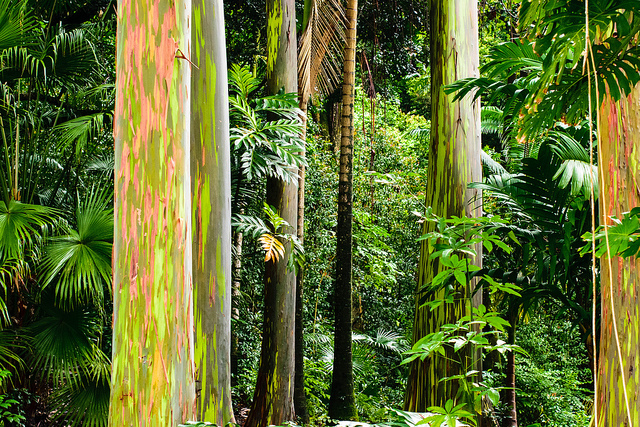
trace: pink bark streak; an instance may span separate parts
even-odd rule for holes
[[[110,425],[160,426],[173,425],[193,418],[195,401],[193,359],[191,275],[191,238],[188,153],[189,133],[188,126],[189,64],[176,58],[176,51],[189,52],[188,24],[190,17],[190,3],[143,0],[122,0],[118,7],[117,95],[114,131],[116,150],[116,233],[114,247],[114,333]]]
[[[640,315],[640,301],[636,297],[640,280],[638,276],[640,261],[616,257],[610,260],[604,255],[601,259],[601,281],[602,303],[600,342],[598,361],[598,386],[596,397],[598,404],[598,426],[640,425],[640,400],[638,394],[638,351],[640,340],[637,326]],[[601,119],[600,124],[601,138],[599,142],[601,183],[600,200],[601,223],[612,224],[611,215],[619,217],[640,204],[637,179],[640,172],[640,113],[638,106],[640,99],[640,87],[635,87],[629,97],[616,103],[607,97],[601,109]],[[623,380],[626,384],[629,409],[623,392]]]

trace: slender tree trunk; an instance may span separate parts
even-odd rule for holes
[[[265,288],[264,325],[260,364],[257,381],[250,413],[246,423],[246,427],[262,427],[270,425],[279,425],[286,421],[294,421],[293,391],[295,366],[294,345],[296,284],[294,272],[287,268],[288,259],[291,255],[291,245],[287,243],[285,256],[276,261],[267,261],[264,282]],[[268,48],[267,65],[267,84],[269,93],[276,94],[283,86],[286,93],[297,92],[297,56],[294,0],[267,0],[267,44]],[[267,181],[267,203],[276,208],[280,216],[294,227],[297,223],[298,194],[296,182],[288,183],[270,177]],[[295,232],[295,228],[286,231]]]
[[[195,352],[197,403],[197,419],[216,423],[221,426],[234,421],[231,399],[230,359],[231,317],[231,185],[227,69],[222,0],[192,0],[192,66],[191,157],[193,212],[193,268],[195,331]]]
[[[639,390],[640,360],[640,335],[638,327],[640,320],[640,260],[634,259],[609,258],[605,255],[601,259],[601,315],[599,353],[597,363],[597,388],[596,393],[597,415],[597,427],[614,426],[640,427],[640,394]],[[638,84],[627,98],[614,102],[607,96],[600,110],[600,121],[598,125],[601,135],[598,148],[600,156],[599,162],[600,190],[600,223],[612,225],[611,215],[620,216],[640,204],[640,192],[637,187],[640,174],[640,88]]]
[[[243,237],[243,233],[239,232],[236,232],[233,239],[235,250],[235,258],[233,259],[232,272],[232,312],[231,316],[234,323],[240,320],[239,300],[241,297],[241,277],[242,259]],[[231,336],[231,372],[232,386],[237,383],[239,351],[239,342],[237,334],[232,327]]]
[[[191,219],[189,160],[190,63],[182,57],[190,51],[190,2],[160,0],[152,3],[144,0],[122,0],[118,6],[116,109],[114,115],[115,158],[115,201],[113,350],[109,426],[173,426],[194,418],[195,400],[193,338],[193,317]]]
[[[296,277],[296,296],[295,319],[295,373],[294,396],[294,407],[296,415],[304,424],[308,424],[310,420],[307,405],[307,401],[305,392],[304,359],[305,350],[304,341],[304,301],[303,297],[304,287],[304,267],[301,265]],[[297,236],[302,244],[304,241],[304,219],[305,197],[305,182],[306,168],[304,165],[300,167],[298,185],[298,209]],[[300,107],[303,113],[302,116],[303,126],[302,139],[306,141],[306,134],[308,97],[303,95],[300,103]]]
[[[475,190],[467,189],[467,183],[481,181],[480,148],[480,102],[472,102],[469,97],[453,102],[453,96],[444,94],[444,86],[462,78],[478,76],[477,2],[466,0],[431,0],[430,5],[431,30],[432,126],[426,197],[426,206],[431,206],[435,214],[448,218],[452,216],[480,216],[480,198]],[[423,412],[430,406],[443,406],[448,399],[455,399],[458,387],[457,381],[439,381],[442,378],[464,373],[473,367],[450,362],[458,358],[458,354],[434,355],[423,362],[416,360],[411,364],[405,400],[405,410]],[[443,305],[432,311],[427,307],[421,307],[417,298],[413,338],[413,342],[438,329],[445,323],[453,323],[469,313],[468,292],[460,287],[457,302]],[[436,259],[430,259],[431,249],[425,239],[421,246],[418,274],[418,290],[428,284],[443,268]],[[426,222],[422,233],[432,232],[432,223]],[[478,256],[472,262],[477,265],[481,262],[481,248],[477,248]],[[467,360],[475,365],[475,354],[467,354]],[[479,301],[482,294],[477,292]]]
[[[333,153],[337,154],[340,150],[339,149],[341,138],[341,128],[340,124],[342,115],[342,105],[341,101],[331,103],[331,108],[329,112],[329,121],[328,119],[329,127],[329,135],[331,143],[331,148]]]
[[[336,261],[335,301],[334,305],[335,317],[334,353],[333,374],[329,407],[329,418],[340,420],[350,420],[357,419],[354,390],[352,356],[352,182],[353,138],[354,130],[353,126],[356,34],[357,14],[357,0],[348,0],[346,9],[347,23],[344,65],[342,132],[340,158],[337,237]]]
[[[518,425],[517,419],[516,396],[515,352],[511,351],[512,352],[507,352],[505,388],[504,393],[504,401],[507,406],[507,412],[506,416],[503,420],[503,427],[517,427]],[[517,313],[510,313],[509,319],[510,325],[508,329],[508,344],[515,344],[516,325],[517,323],[518,317]]]

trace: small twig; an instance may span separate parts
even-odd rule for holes
[[[179,59],[183,59],[185,60],[194,67],[199,70],[199,67],[195,64],[188,58],[187,58],[181,50],[182,49],[178,48],[176,49],[175,58]]]

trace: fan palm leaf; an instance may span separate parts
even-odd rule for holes
[[[50,398],[51,405],[56,408],[55,420],[65,421],[65,425],[76,426],[106,427],[108,423],[108,416],[110,389],[110,365],[109,358],[95,345],[92,358],[87,359],[75,377],[54,391]]]
[[[549,146],[554,153],[562,162],[553,178],[559,180],[559,184],[560,188],[564,188],[571,184],[571,195],[590,194],[592,184],[597,197],[598,187],[598,168],[590,162],[589,153],[579,141],[569,133],[556,130],[549,132],[550,141]]]
[[[56,223],[58,219],[58,212],[52,208],[38,205],[21,203],[15,200],[10,200],[8,204],[0,200],[0,259],[24,259],[25,250],[40,242],[48,229]]]
[[[41,305],[48,305],[43,308],[43,316],[29,327],[32,333],[33,362],[31,366],[41,371],[42,377],[54,381],[74,381],[82,367],[95,356],[95,344],[100,335],[101,325],[97,313],[85,307],[81,307],[68,311],[60,309],[44,299]]]
[[[8,329],[0,329],[0,369],[16,371],[24,366],[24,362],[18,353],[24,347],[23,340],[24,337],[19,336],[16,332]],[[2,379],[0,382],[0,387],[4,389],[6,381],[11,381],[11,376],[6,379]]]
[[[114,232],[113,227],[113,211],[110,205],[110,195],[107,191],[102,192],[94,191],[86,201],[77,208],[76,215],[77,230],[69,230],[68,234],[50,239],[45,249],[42,265],[43,288],[55,282],[55,293],[59,306],[71,308],[79,304],[84,304],[94,301],[99,308],[103,305],[105,289],[111,289],[112,272],[111,267],[111,256]]]
[[[80,157],[82,153],[87,151],[87,144],[95,137],[105,131],[105,121],[109,119],[110,113],[97,112],[92,114],[71,119],[56,126],[52,130],[54,136],[57,140],[59,150],[61,151],[75,143],[75,153],[76,157]]]

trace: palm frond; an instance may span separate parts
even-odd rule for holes
[[[40,243],[48,228],[52,227],[57,221],[58,212],[51,208],[44,206],[29,204],[24,204],[12,199],[7,205],[4,201],[0,201],[0,259],[22,259],[25,249],[37,243]]]
[[[337,88],[341,80],[341,70],[345,39],[346,16],[343,4],[340,0],[306,0],[303,28],[298,45],[298,64],[299,90],[302,99],[305,103],[313,93],[330,94]]]
[[[430,140],[431,129],[429,128],[415,128],[406,132],[405,135],[409,136],[419,141],[424,143],[428,143]]]
[[[285,248],[282,242],[279,241],[277,236],[267,233],[260,236],[258,240],[262,248],[265,252],[265,262],[271,261],[276,262],[280,259],[284,257],[285,253]]]
[[[16,332],[8,329],[0,329],[0,368],[5,370],[16,371],[24,367],[24,362],[18,353],[25,347],[23,337],[19,336]],[[11,377],[0,381],[0,386],[3,390],[6,386],[5,381],[11,381]]]
[[[497,107],[493,106],[483,106],[481,112],[481,132],[484,134],[502,134],[504,126],[504,111]]]
[[[109,119],[110,114],[100,112],[71,119],[56,126],[52,130],[54,137],[57,141],[58,149],[63,150],[75,143],[75,155],[79,158],[83,152],[86,152],[87,144],[94,138],[105,131],[105,121]]]
[[[497,174],[499,175],[507,173],[506,169],[498,162],[491,157],[485,150],[481,150],[481,161],[484,166],[493,174]]]
[[[56,381],[73,381],[77,374],[79,367],[83,366],[95,355],[94,344],[100,334],[101,326],[96,313],[83,307],[68,311],[62,310],[50,305],[45,310],[45,316],[33,323],[30,327],[33,334],[32,344],[33,350],[33,368],[41,370],[43,377]]]
[[[55,419],[60,420],[71,426],[107,427],[108,423],[108,415],[110,391],[110,365],[109,358],[95,345],[93,357],[88,359],[74,378],[55,390],[50,398],[51,405],[56,408]]]
[[[77,230],[69,230],[68,234],[50,239],[46,247],[42,265],[43,289],[55,281],[55,293],[60,306],[67,308],[71,308],[79,304],[84,304],[94,301],[97,307],[101,307],[104,296],[105,289],[111,289],[111,258],[113,239],[113,211],[109,202],[111,198],[108,192],[93,191],[86,201],[77,208],[76,215]]]
[[[558,179],[560,188],[564,188],[571,184],[571,195],[589,194],[593,177],[593,186],[597,198],[598,184],[598,170],[597,166],[590,164],[589,152],[571,135],[566,132],[556,130],[548,132],[551,140],[549,146],[554,153],[562,162],[553,178]]]
[[[640,3],[629,0],[595,0],[589,3],[590,25],[588,31],[592,46],[586,46],[586,36],[584,22],[585,9],[583,2],[558,2],[554,0],[523,1],[520,11],[520,28],[535,44],[535,51],[543,60],[543,69],[537,73],[536,87],[529,94],[521,130],[522,135],[540,134],[553,127],[554,123],[561,120],[569,124],[579,123],[589,106],[588,85],[592,84],[592,93],[596,93],[595,86],[597,80],[601,100],[593,99],[593,108],[597,108],[607,92],[617,101],[640,81],[640,49],[634,41],[640,31]],[[586,51],[593,52],[594,71],[589,60],[589,68],[583,71],[584,55]],[[545,114],[534,114],[542,110]],[[599,78],[594,78],[595,72]]]
[[[230,89],[231,92],[235,92],[243,99],[249,99],[250,94],[260,86],[260,79],[257,78],[250,72],[248,67],[243,67],[237,64],[232,64],[231,68],[228,73],[228,77]]]
[[[20,46],[24,46],[32,41],[32,33],[36,28],[36,21],[30,12],[27,0],[0,0],[0,51]]]
[[[402,335],[395,332],[382,329],[378,329],[375,336],[360,334],[354,335],[354,340],[359,340],[365,342],[373,347],[398,353],[401,353],[408,350],[408,345],[405,339]]]
[[[29,77],[44,85],[51,79],[66,82],[71,82],[77,78],[85,79],[87,74],[96,63],[93,47],[89,41],[85,38],[83,30],[79,29],[68,32],[61,27],[49,37],[44,29],[39,29],[40,33],[38,42],[28,46],[17,46],[6,49],[0,53],[0,71],[5,82],[11,82],[20,78]]]

